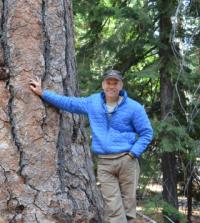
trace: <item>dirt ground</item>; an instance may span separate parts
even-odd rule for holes
[[[155,214],[151,216],[148,216],[149,218],[155,221],[155,223],[163,223],[163,219],[161,214]],[[199,209],[199,214],[197,215],[196,216],[196,212],[194,216],[193,215],[191,220],[193,221],[190,223],[200,223],[200,210]],[[142,217],[138,215],[137,214],[137,218],[134,223],[147,223],[147,222],[151,223],[151,221],[146,220]]]
[[[146,221],[140,217],[136,217],[138,218],[133,222],[136,223],[147,223],[147,221]]]
[[[200,223],[200,216],[193,216],[192,219],[192,223]]]

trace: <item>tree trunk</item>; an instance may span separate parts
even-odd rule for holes
[[[193,184],[193,177],[192,175],[189,179],[187,191],[187,217],[188,223],[189,223],[193,222],[191,221],[192,213],[192,202],[193,194],[192,196]]]
[[[29,90],[29,79],[36,77],[42,78],[43,87],[52,89],[62,94],[71,95],[77,95],[76,68],[72,22],[72,8],[70,0],[17,0],[0,0],[1,26],[0,71],[0,93],[1,97],[0,104],[0,220],[7,222],[27,223],[38,222],[44,223],[102,222],[103,206],[101,194],[96,186],[90,154],[84,133],[82,118],[77,115],[61,112],[44,103]]]
[[[188,165],[187,166],[187,184],[184,186],[186,187],[185,190],[187,198],[187,217],[188,223],[190,223],[193,221],[191,220],[192,214],[192,210],[193,194],[193,189],[194,173],[194,163],[192,162]]]
[[[171,47],[170,42],[170,34],[172,27],[171,20],[173,1],[169,1],[161,0],[159,5],[160,17],[160,47],[159,51],[160,61],[160,85],[161,97],[160,95],[161,101],[161,120],[165,120],[170,119],[172,114],[173,108],[173,91],[172,72],[173,64],[175,60]],[[163,184],[163,196],[164,200],[173,206],[173,207],[178,208],[177,190],[177,180],[176,161],[175,152],[163,152],[162,159]],[[173,216],[169,216],[172,220],[176,221]]]

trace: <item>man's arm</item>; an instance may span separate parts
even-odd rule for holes
[[[87,114],[88,112],[88,98],[70,97],[57,94],[54,92],[48,90],[44,90],[43,92],[41,85],[41,80],[37,78],[37,80],[30,79],[30,87],[33,92],[37,95],[39,96],[45,101],[49,103],[55,107],[73,113],[83,114]]]
[[[141,155],[146,149],[149,144],[152,140],[153,136],[153,130],[149,119],[143,106],[139,105],[136,110],[132,121],[137,134],[139,136],[137,141],[135,142],[130,151],[131,154],[136,157],[139,158]]]

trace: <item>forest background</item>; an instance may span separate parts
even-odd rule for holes
[[[200,30],[200,0],[185,0],[181,1],[173,0],[166,1],[162,0],[78,0],[73,0],[75,38],[76,42],[76,53],[78,72],[78,78],[80,90],[80,95],[85,96],[101,90],[101,77],[105,69],[116,69],[122,71],[124,78],[125,88],[128,92],[129,96],[144,104],[152,123],[154,130],[154,140],[140,160],[142,170],[137,198],[143,199],[143,203],[146,213],[153,215],[163,209],[164,215],[168,216],[168,222],[191,222],[194,215],[198,215],[195,211],[199,204],[200,196],[200,180],[199,176],[200,166],[200,104]],[[149,192],[148,187],[152,184],[161,185],[161,191]],[[183,216],[180,211],[183,207]]]

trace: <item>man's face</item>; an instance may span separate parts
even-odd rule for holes
[[[117,99],[119,95],[119,93],[123,86],[123,82],[120,80],[118,80],[114,78],[107,78],[109,79],[105,79],[102,83],[102,87],[106,96],[106,98]]]

